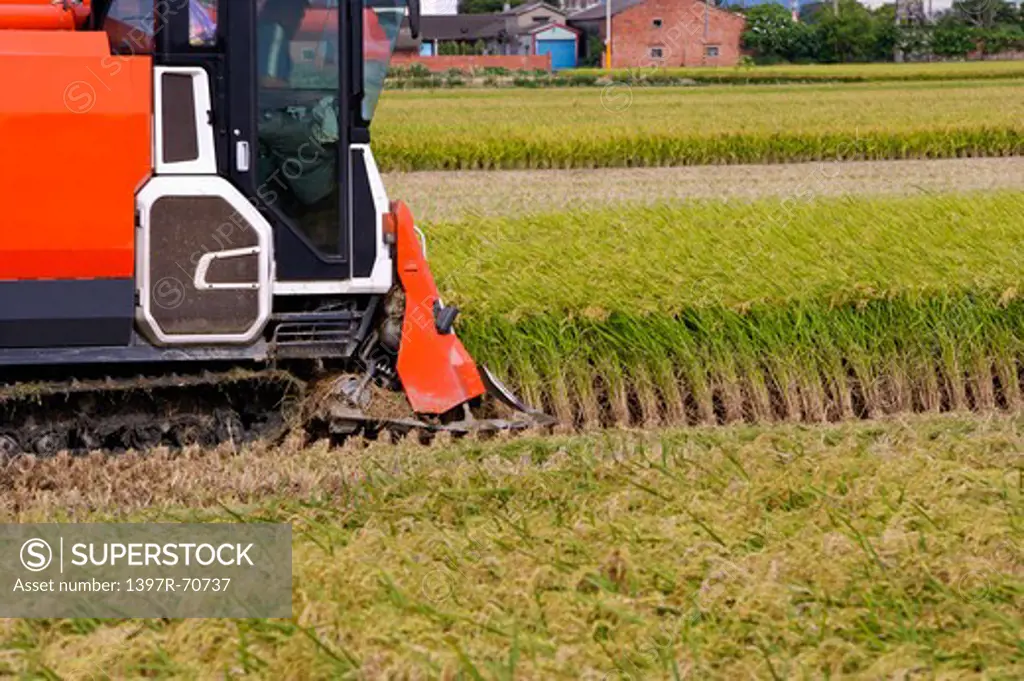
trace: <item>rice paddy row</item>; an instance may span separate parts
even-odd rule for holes
[[[1024,79],[1024,63],[1017,61],[972,61],[974,62],[835,64],[780,65],[726,68],[659,68],[621,69],[610,72],[600,69],[575,69],[574,74],[600,76],[615,81],[657,83],[663,81],[674,82],[685,80],[697,83],[729,83],[740,84],[781,83],[917,81],[971,79]]]
[[[524,169],[665,166],[710,164],[773,163],[821,160],[945,158],[1015,155],[1024,152],[1024,88],[1007,81],[911,83],[685,88],[648,88],[619,83],[603,89],[578,90],[439,92],[388,92],[374,123],[374,150],[382,169],[394,171],[470,169]]]
[[[1020,457],[1024,424],[1017,416],[987,418],[935,417],[809,428],[800,426],[749,427],[451,443],[428,450],[409,443],[289,450],[256,447],[240,455],[227,451],[29,460],[2,469],[4,521],[280,522],[293,524],[294,617],[286,620],[0,620],[0,672],[11,677],[57,679],[134,678],[413,679],[900,678],[917,669],[937,678],[1020,678],[1024,663],[1021,640],[1024,606],[1024,495]]]
[[[931,197],[735,202],[706,201],[512,218],[476,218],[427,228],[444,296],[464,307],[460,336],[478,359],[509,378],[527,398],[553,412],[564,423],[582,427],[785,420],[823,421],[907,411],[1013,408],[1021,406],[1024,356],[1024,301],[1017,292],[1024,270],[1018,247],[1024,235],[1024,198],[1014,192]]]

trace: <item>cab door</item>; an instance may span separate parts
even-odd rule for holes
[[[276,282],[315,282],[348,280],[351,276],[351,198],[349,188],[352,175],[350,154],[351,72],[347,50],[342,50],[340,36],[346,34],[350,16],[337,8],[309,7],[304,0],[269,0],[260,7],[256,2],[221,2],[220,33],[225,52],[229,159],[226,176],[246,195],[274,229]]]

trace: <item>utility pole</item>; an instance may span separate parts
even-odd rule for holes
[[[612,67],[612,21],[611,0],[605,0],[606,8],[606,30],[605,51],[606,69],[610,71]]]
[[[904,54],[899,43],[900,31],[900,27],[904,22],[904,15],[906,11],[905,3],[900,0],[895,0],[895,16],[894,21],[896,29],[897,42],[894,48],[894,62],[901,63],[904,61]]]

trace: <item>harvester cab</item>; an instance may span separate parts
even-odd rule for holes
[[[475,364],[452,330],[458,311],[442,304],[409,209],[388,199],[370,148],[370,129],[390,60],[407,15],[413,32],[419,25],[419,2],[400,0],[17,0],[0,3],[0,188],[6,212],[0,238],[0,359],[8,389],[27,376],[38,383],[36,394],[88,393],[98,384],[127,396],[147,385],[160,390],[184,386],[207,392],[166,410],[204,419],[211,386],[244,370],[259,383],[263,368],[302,382],[331,385],[330,429],[338,433],[373,427],[459,431],[532,425],[543,419]],[[88,427],[68,416],[69,427],[57,427],[47,415],[14,403],[10,391],[1,393],[0,449],[104,446],[114,441],[188,440],[170,421],[161,423],[159,438],[122,414],[111,426],[93,412]],[[468,408],[489,392],[520,414],[512,419],[473,419]],[[251,420],[237,404],[246,397],[217,406],[216,429],[248,431]],[[382,386],[404,391],[410,413],[374,412],[369,402]],[[126,398],[93,411],[139,413],[139,401]]]

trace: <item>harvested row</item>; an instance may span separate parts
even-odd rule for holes
[[[454,92],[392,92],[384,101],[374,125],[375,153],[383,170],[524,169],[664,166],[814,161],[948,158],[1015,155],[1024,152],[1024,88],[1005,81],[976,83],[887,83],[817,86],[647,88],[622,84],[603,89],[526,91]]]
[[[573,210],[585,205],[588,209],[620,206],[624,203],[652,205],[672,200],[695,199],[731,199],[750,200],[769,197],[810,199],[815,197],[853,195],[923,195],[986,190],[1024,190],[1024,157],[886,161],[775,165],[768,171],[761,165],[701,166],[667,168],[611,168],[579,170],[517,171],[441,171],[389,174],[383,179],[390,193],[408,203],[419,221],[434,222],[456,220],[475,215],[507,216]]]
[[[298,450],[252,447],[241,456],[228,451],[26,460],[0,470],[6,522],[292,522],[295,618],[288,620],[15,620],[0,620],[6,675],[34,679],[253,677],[275,679],[602,679],[902,678],[908,669],[927,669],[935,678],[1020,678],[1024,595],[1024,500],[1018,474],[1024,438],[1020,416],[991,418],[930,417],[822,427],[741,427],[452,443],[425,451],[420,446],[383,444]]]
[[[1013,193],[954,196],[733,203],[708,201],[507,219],[485,218],[436,225],[427,233],[442,244],[434,250],[447,297],[462,303],[466,311],[459,333],[476,357],[513,381],[526,397],[577,427],[787,420],[825,421],[898,412],[1002,408],[1020,405],[1024,354],[1024,301],[1017,296],[1024,266],[1016,248],[1024,234],[1024,199]]]

